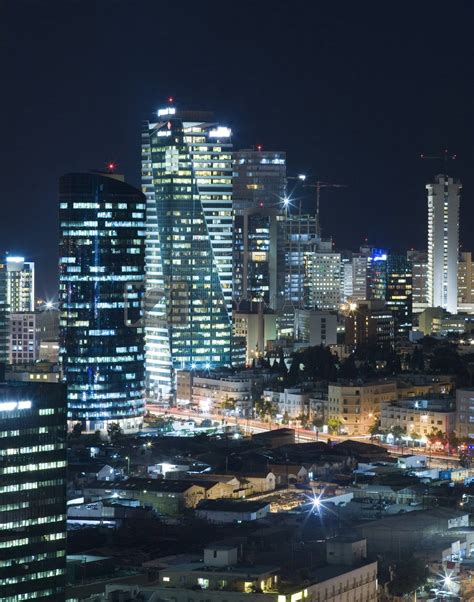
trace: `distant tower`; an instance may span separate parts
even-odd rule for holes
[[[428,198],[428,302],[431,307],[440,307],[454,314],[457,314],[457,279],[459,244],[459,212],[461,183],[446,175],[436,175],[434,183],[427,184]]]
[[[282,201],[285,195],[286,177],[286,155],[282,152],[255,150],[242,150],[234,153],[233,205],[235,213],[233,248],[233,293],[236,300],[245,299],[251,301],[262,301],[273,309],[277,309],[278,301],[282,301],[282,291],[284,287],[284,215]]]
[[[14,313],[19,312],[32,312],[35,308],[35,290],[34,286],[35,274],[34,263],[25,261],[25,257],[7,255],[6,259],[7,271],[7,300],[10,312]]]
[[[88,431],[106,431],[110,423],[118,422],[124,431],[138,431],[144,412],[144,330],[141,321],[144,274],[145,224],[145,197],[141,192],[123,181],[123,177],[110,173],[71,173],[60,178],[60,285],[59,296],[60,318],[60,356],[64,379],[67,384],[68,420],[70,426],[80,421]]]
[[[231,365],[232,269],[232,233],[233,227],[232,194],[233,161],[230,129],[215,122],[212,113],[179,110],[172,105],[159,110],[155,120],[144,124],[142,143],[142,186],[147,202],[146,239],[146,360],[147,394],[150,400],[165,403],[173,397],[176,371]]]

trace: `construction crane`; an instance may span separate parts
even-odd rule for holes
[[[317,222],[318,234],[320,231],[320,196],[322,188],[347,188],[347,185],[343,184],[332,183],[318,180],[311,184],[306,184],[303,186],[316,189],[316,218]]]
[[[443,174],[446,179],[447,175],[447,169],[449,161],[457,160],[457,155],[449,153],[448,149],[444,149],[443,154],[441,155],[430,155],[420,154],[420,159],[425,160],[434,160],[443,161],[444,170],[444,174]]]

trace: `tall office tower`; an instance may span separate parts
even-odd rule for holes
[[[419,313],[429,306],[428,301],[428,254],[424,251],[411,250],[407,252],[407,258],[410,262],[412,266],[412,291],[413,313]]]
[[[470,304],[474,303],[474,267],[471,252],[462,252],[460,254],[458,268],[458,305]]]
[[[0,262],[0,364],[7,363],[9,359],[10,337],[10,328],[9,307],[7,299],[8,281],[7,266],[6,262]]]
[[[457,314],[457,279],[459,244],[459,214],[461,182],[445,175],[437,175],[433,183],[427,184],[428,198],[428,302],[431,307],[440,307],[453,314]]]
[[[182,111],[171,106],[159,110],[156,121],[145,124],[143,134],[142,161],[143,187],[147,199],[146,298],[155,297],[153,307],[147,311],[146,340],[146,363],[148,396],[151,401],[169,400],[174,391],[176,370],[193,368],[200,369],[221,365],[229,366],[232,362],[231,336],[232,300],[232,148],[229,128],[216,124],[209,113]]]
[[[262,204],[267,207],[272,206],[281,207],[285,195],[286,183],[286,153],[278,151],[251,150],[247,149],[234,152],[234,167],[233,198],[239,209],[244,205],[253,206],[258,206]]]
[[[67,468],[66,421],[66,394],[64,385],[10,382],[0,384],[0,491],[2,503],[0,507],[0,599],[13,602],[36,599],[59,602],[65,599],[66,545],[66,472]]]
[[[144,272],[145,224],[145,199],[142,193],[123,181],[123,177],[110,173],[78,173],[64,175],[60,180],[60,289],[59,294],[60,316],[60,359],[64,378],[68,386],[68,419],[70,425],[80,421],[88,431],[106,430],[109,423],[118,422],[124,431],[136,431],[141,424],[144,411],[144,328],[141,322]]]
[[[9,359],[9,363],[14,364],[22,364],[33,363],[38,359],[39,343],[37,336],[36,318],[37,314],[34,312],[23,312],[19,313],[10,313],[10,336]]]
[[[283,302],[282,292],[284,287],[284,229],[283,200],[285,192],[286,174],[286,166],[285,153],[256,150],[243,150],[234,153],[233,205],[235,215],[233,245],[233,295],[236,300],[263,301],[268,306],[274,309]]]
[[[276,208],[260,208],[235,209],[233,244],[234,296],[235,300],[262,301],[274,310],[283,301],[282,293],[284,285],[284,246],[283,241],[284,231],[283,216]]]
[[[340,294],[341,282],[341,254],[330,251],[317,251],[306,254],[305,261],[306,280],[305,285],[307,290],[306,297],[308,306],[314,309],[327,310],[338,310],[341,300]]]
[[[371,344],[386,350],[392,349],[395,342],[395,334],[394,317],[391,311],[385,307],[384,301],[377,299],[360,301],[356,308],[352,309],[346,318],[345,331],[345,336],[346,344],[355,347],[362,345]]]
[[[368,294],[368,299],[378,299],[385,300],[386,298],[387,286],[387,264],[388,254],[387,250],[377,248],[373,248],[367,258],[367,272]]]
[[[352,271],[353,283],[352,300],[357,301],[366,300],[369,294],[368,287],[368,256],[364,253],[353,254],[352,263]]]
[[[35,310],[35,275],[34,262],[26,262],[24,257],[7,255],[6,259],[7,271],[7,301],[11,312],[31,312]]]
[[[394,317],[395,335],[396,340],[407,338],[412,327],[412,265],[405,255],[393,254],[389,254],[387,260],[387,272],[386,307],[391,310]]]
[[[341,255],[340,276],[340,299],[341,303],[346,303],[352,300],[353,294],[353,273],[352,254],[346,251]]]
[[[306,259],[309,254],[320,251],[332,252],[332,239],[321,239],[317,230],[317,221],[314,215],[288,214],[285,220],[285,302],[290,303],[297,307],[309,307],[310,303],[307,297],[307,288]]]

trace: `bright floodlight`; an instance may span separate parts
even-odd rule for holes
[[[306,180],[306,175],[304,174],[299,174],[298,177],[299,180],[304,181]]]
[[[205,367],[208,371],[210,369],[211,365],[208,361],[207,363],[206,361]]]
[[[196,363],[193,362],[191,365],[191,369],[194,370],[196,367]]]
[[[290,203],[290,199],[288,197],[284,197],[283,200],[283,205],[286,207],[288,207]]]
[[[52,301],[47,301],[45,304],[46,309],[52,309],[54,305]]]

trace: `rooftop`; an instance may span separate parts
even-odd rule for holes
[[[239,501],[224,499],[217,500],[204,500],[199,503],[197,507],[198,510],[220,511],[225,512],[255,512],[269,506],[268,501]]]

